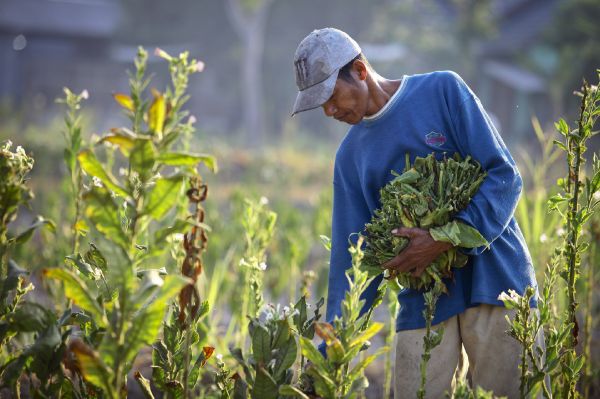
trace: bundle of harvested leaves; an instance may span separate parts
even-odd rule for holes
[[[405,173],[391,172],[397,177],[381,189],[381,207],[375,211],[370,223],[365,225],[366,245],[362,267],[372,276],[385,272],[385,278],[396,278],[400,286],[415,289],[431,289],[432,283],[438,282],[444,291],[445,286],[440,279],[452,276],[452,267],[463,267],[467,261],[467,256],[458,251],[456,247],[471,248],[488,245],[484,237],[474,228],[453,218],[456,213],[465,208],[485,178],[486,174],[478,163],[468,156],[463,161],[458,153],[452,158],[445,157],[439,162],[432,154],[424,158],[417,157],[412,167],[407,153]],[[453,247],[440,255],[434,262],[429,265],[420,277],[414,277],[409,273],[401,273],[396,271],[383,269],[382,265],[400,253],[408,244],[408,238],[394,236],[390,231],[399,227],[416,227],[427,229],[435,240],[453,243]]]

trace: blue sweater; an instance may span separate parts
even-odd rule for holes
[[[410,153],[411,162],[418,156],[423,157],[435,151],[437,158],[457,152],[462,156],[471,155],[487,172],[487,177],[467,207],[455,217],[474,227],[491,243],[490,248],[459,249],[470,256],[466,267],[455,270],[454,279],[445,281],[450,292],[439,299],[433,324],[437,324],[478,304],[504,305],[496,299],[502,291],[513,289],[521,295],[527,286],[537,287],[531,259],[523,236],[513,215],[521,192],[522,181],[514,161],[479,100],[461,78],[454,72],[442,71],[403,77],[400,87],[380,112],[351,127],[337,150],[333,181],[334,193],[332,239],[326,319],[331,322],[336,315],[341,315],[341,302],[348,287],[344,272],[352,265],[347,243],[349,238],[356,242],[354,233],[363,231],[365,223],[369,222],[375,209],[380,207],[380,189],[392,179],[391,170],[402,171],[405,166],[405,154]],[[396,331],[423,328],[425,323],[422,313],[424,306],[422,293],[406,288],[397,296],[401,306],[397,319]],[[378,276],[362,295],[366,301],[363,312],[371,305],[383,276]]]

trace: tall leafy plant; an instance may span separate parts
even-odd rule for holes
[[[562,192],[551,198],[551,209],[557,210],[563,216],[566,231],[564,251],[565,265],[560,274],[566,280],[568,305],[565,322],[573,326],[572,333],[567,340],[561,356],[562,397],[567,398],[577,397],[576,386],[583,363],[583,357],[578,356],[575,349],[578,342],[579,332],[579,326],[576,316],[578,301],[576,297],[576,291],[577,281],[580,276],[580,266],[582,257],[589,248],[589,243],[584,241],[583,232],[600,201],[596,194],[600,189],[600,160],[595,153],[593,159],[590,176],[586,178],[583,167],[586,161],[585,155],[588,140],[596,133],[593,129],[600,114],[600,91],[597,86],[592,86],[584,82],[581,92],[577,93],[581,99],[579,118],[576,126],[572,129],[562,118],[556,125],[557,129],[563,138],[555,144],[565,152],[567,164],[567,176],[559,181]]]
[[[151,80],[145,77],[147,54],[141,47],[135,61],[136,71],[130,77],[130,95],[120,93],[115,95],[116,101],[123,107],[131,122],[131,128],[116,128],[102,137],[94,147],[81,150],[76,156],[83,172],[92,177],[92,183],[82,195],[85,217],[91,227],[104,238],[102,242],[104,250],[94,245],[89,252],[70,256],[75,269],[46,269],[45,275],[64,282],[65,293],[91,320],[91,330],[96,334],[92,340],[88,334],[83,340],[73,339],[70,348],[75,353],[80,371],[86,380],[102,390],[108,398],[124,396],[126,377],[138,352],[144,345],[151,344],[157,337],[170,299],[177,295],[181,289],[193,282],[190,278],[171,274],[163,278],[164,272],[159,261],[167,249],[162,244],[167,236],[183,230],[194,221],[171,219],[177,204],[182,199],[185,180],[197,176],[196,164],[203,163],[213,170],[217,167],[214,158],[208,155],[177,151],[173,148],[182,135],[193,130],[193,118],[184,119],[189,114],[181,108],[189,98],[185,93],[189,75],[201,70],[201,64],[194,60],[189,61],[187,52],[175,58],[158,49],[156,54],[169,62],[172,84],[164,93],[152,88],[151,99],[146,99],[146,90]],[[120,175],[114,176],[112,155],[116,148],[115,161],[124,163]],[[103,162],[100,144],[107,144],[106,155]]]
[[[58,395],[64,383],[68,385],[60,368],[60,363],[65,349],[64,338],[60,333],[54,314],[35,302],[27,299],[27,293],[34,289],[33,283],[27,281],[28,272],[20,266],[12,256],[15,248],[27,242],[38,228],[45,225],[53,230],[54,223],[38,216],[29,227],[17,234],[9,225],[16,220],[20,207],[28,207],[33,194],[27,183],[29,173],[33,167],[34,161],[21,146],[12,151],[12,143],[8,141],[0,144],[0,219],[0,388],[9,388],[12,396],[19,397],[21,376],[25,373],[30,383],[30,392],[40,395]],[[34,335],[30,346],[19,345],[16,341],[30,335]],[[33,383],[34,375],[39,383]]]
[[[324,357],[311,340],[305,337],[299,337],[302,354],[312,363],[306,368],[306,374],[312,377],[317,394],[325,399],[342,398],[356,398],[368,385],[368,381],[363,374],[366,367],[380,355],[386,352],[390,348],[386,347],[381,348],[374,353],[351,365],[352,361],[364,350],[370,346],[369,340],[383,328],[383,323],[374,323],[370,320],[372,312],[366,312],[359,315],[365,301],[359,297],[373,279],[368,278],[368,272],[361,269],[361,264],[364,254],[361,248],[363,241],[363,237],[359,237],[357,243],[349,248],[352,256],[352,266],[347,276],[349,283],[349,288],[342,303],[342,315],[334,319],[333,324],[322,322],[316,324],[315,329],[316,334],[325,341],[327,357]]]
[[[558,180],[559,192],[548,200],[548,209],[559,214],[564,228],[563,245],[558,248],[548,264],[543,292],[539,302],[539,315],[529,309],[534,290],[530,287],[522,297],[514,292],[501,294],[500,298],[508,307],[516,309],[516,318],[510,322],[509,334],[523,345],[521,368],[521,397],[525,396],[541,388],[545,397],[575,398],[579,396],[577,387],[585,357],[575,352],[579,337],[577,286],[581,271],[581,262],[589,248],[589,243],[585,241],[585,233],[600,201],[600,160],[594,155],[589,176],[585,176],[586,148],[588,140],[596,133],[593,129],[600,114],[600,90],[584,81],[582,91],[577,93],[581,99],[580,112],[576,127],[571,127],[561,118],[555,125],[562,138],[554,142],[565,154],[567,175]],[[562,323],[555,323],[559,319],[552,311],[556,281],[559,275],[564,281],[567,301]],[[546,346],[545,354],[535,343],[536,336],[545,326]]]
[[[198,353],[194,353],[197,346],[206,339],[207,332],[202,320],[209,310],[209,303],[201,300],[198,284],[198,280],[203,270],[202,255],[207,245],[207,236],[206,231],[209,227],[204,224],[205,213],[201,203],[207,198],[208,188],[199,177],[192,177],[186,193],[192,213],[189,218],[194,224],[183,236],[182,244],[184,252],[184,256],[181,262],[181,274],[191,279],[190,283],[183,288],[180,293],[170,321],[164,323],[164,337],[153,344],[153,380],[157,387],[164,391],[167,398],[188,398],[193,397],[195,388],[201,375],[201,371],[206,362],[213,354],[214,348],[210,346],[204,346]]]

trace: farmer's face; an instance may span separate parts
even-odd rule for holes
[[[322,105],[324,112],[328,117],[332,117],[339,121],[353,125],[359,123],[363,118],[367,110],[368,101],[368,89],[365,81],[366,75],[366,68],[363,72],[359,66],[357,69],[356,65],[360,61],[356,61],[354,66],[351,71],[352,83],[339,77],[337,80],[335,88],[333,93],[329,100]]]

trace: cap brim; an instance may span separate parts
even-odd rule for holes
[[[321,106],[330,98],[334,90],[339,70],[338,70],[333,73],[325,80],[319,83],[309,87],[304,90],[299,91],[293,108],[292,116],[300,112],[307,111]]]

